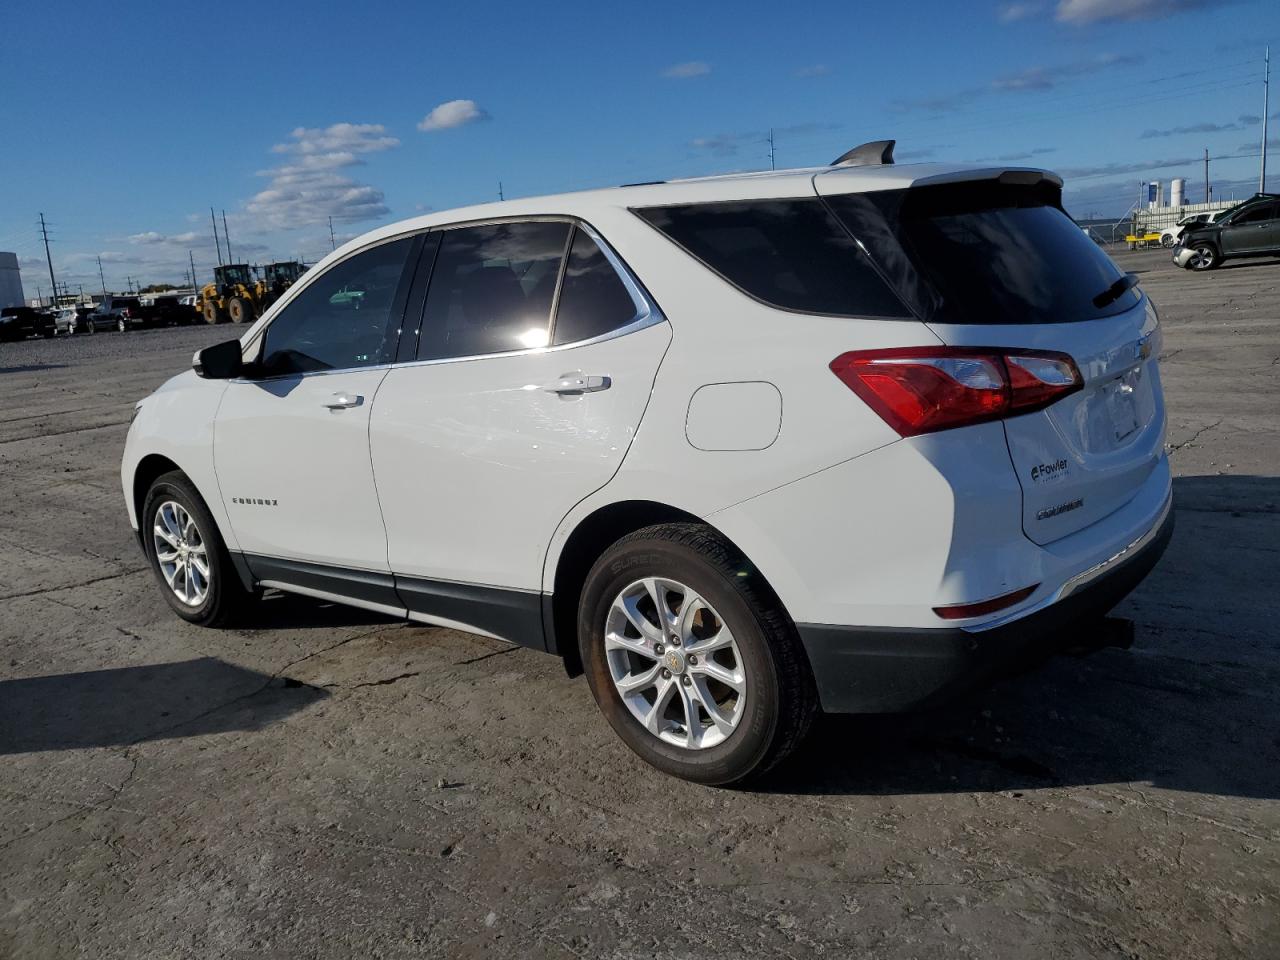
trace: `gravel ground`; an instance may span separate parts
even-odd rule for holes
[[[825,718],[800,755],[755,791],[709,790],[654,775],[619,744],[597,713],[584,682],[568,680],[555,659],[500,643],[281,595],[266,600],[260,629],[217,632],[187,626],[169,613],[128,529],[116,471],[132,403],[230,330],[199,328],[0,345],[0,478],[0,957],[702,957],[1259,957],[1280,955],[1280,597],[1280,383],[1280,263],[1250,264],[1196,276],[1174,269],[1165,252],[1120,254],[1161,306],[1178,528],[1166,559],[1120,611],[1139,622],[1135,648],[1058,660],[943,713],[903,719]]]

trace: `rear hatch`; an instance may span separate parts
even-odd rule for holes
[[[1011,459],[1023,492],[1023,529],[1030,540],[1043,545],[1082,529],[1127,504],[1158,464],[1163,451],[1164,419],[1158,370],[1159,334],[1154,308],[1115,265],[1060,208],[1060,181],[1034,170],[1000,173],[987,172],[983,179],[860,193],[840,193],[840,177],[817,176],[814,186],[868,252],[899,295],[947,346],[1064,352],[1074,360],[1083,378],[1083,386],[1044,409],[1003,420]]]

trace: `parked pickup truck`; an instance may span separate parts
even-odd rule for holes
[[[120,332],[143,325],[143,312],[139,299],[134,296],[107,295],[84,319],[85,331],[90,334],[103,330],[114,329]]]

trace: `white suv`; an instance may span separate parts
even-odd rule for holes
[[[240,338],[198,352],[194,365],[138,404],[123,456],[122,481],[130,518],[171,607],[186,620],[215,626],[245,613],[262,588],[275,588],[509,640],[555,654],[585,676],[600,707],[625,743],[658,769],[705,783],[736,783],[766,770],[799,743],[816,712],[891,712],[927,705],[1061,646],[1069,624],[1076,644],[1155,564],[1172,530],[1156,310],[1060,208],[1060,179],[1040,170],[866,163],[823,168],[632,186],[441,212],[379,229],[340,248],[315,267]]]

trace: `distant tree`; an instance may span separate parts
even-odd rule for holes
[[[179,288],[184,284],[166,283],[157,283],[138,289],[140,294],[154,293]]]

